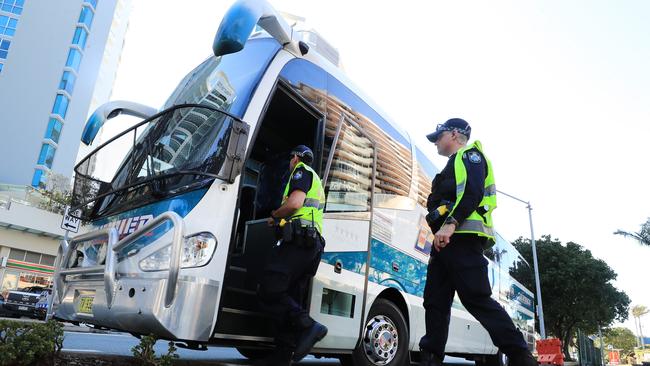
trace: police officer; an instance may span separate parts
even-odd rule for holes
[[[491,163],[485,156],[479,141],[466,145],[472,129],[464,119],[453,118],[438,126],[427,138],[436,145],[438,154],[449,157],[446,167],[433,179],[431,192],[427,204],[428,211],[427,220],[435,236],[427,271],[424,299],[426,334],[420,339],[421,366],[442,365],[448,334],[451,306],[456,291],[465,308],[486,328],[493,342],[509,359],[510,366],[536,366],[537,362],[530,353],[522,334],[516,328],[507,313],[491,296],[491,288],[487,274],[487,262],[482,251],[493,244],[495,240],[491,214],[496,205],[496,191]]]
[[[307,146],[299,145],[290,152],[290,168],[291,174],[284,191],[282,205],[271,213],[268,224],[276,227],[279,240],[277,245],[270,250],[260,282],[259,296],[262,307],[274,321],[276,350],[259,364],[265,365],[290,365],[292,360],[297,362],[309,352],[315,343],[327,335],[327,328],[311,318],[304,306],[310,280],[316,273],[325,243],[321,235],[325,197],[320,178],[310,166],[314,159],[313,152]]]

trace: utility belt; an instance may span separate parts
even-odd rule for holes
[[[318,243],[324,246],[324,241],[316,227],[312,225],[303,226],[300,219],[294,219],[289,221],[281,220],[275,227],[276,240],[282,240],[282,244],[292,245],[311,249]]]
[[[436,206],[436,208],[428,213],[425,218],[430,227],[434,233],[441,227],[446,219],[449,215],[449,214],[455,203],[448,200],[441,200]]]

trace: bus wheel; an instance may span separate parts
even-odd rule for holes
[[[404,365],[408,364],[408,349],[409,337],[408,328],[404,317],[397,306],[388,300],[382,299],[377,299],[371,309],[363,331],[362,340],[352,354],[352,358],[354,366],[381,366]]]
[[[237,346],[237,351],[243,356],[252,361],[259,360],[264,358],[270,355],[272,351],[271,349],[244,348],[238,347]]]
[[[475,361],[476,366],[506,366],[509,364],[507,356],[500,351],[495,355],[487,355],[483,358]]]

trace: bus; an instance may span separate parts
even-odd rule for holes
[[[116,101],[100,106],[88,119],[81,140],[96,147],[75,166],[72,213],[85,222],[85,232],[62,242],[56,264],[54,314],[57,319],[127,332],[137,336],[151,334],[191,349],[205,349],[207,345],[233,346],[251,360],[270,352],[272,342],[270,323],[258,307],[257,288],[266,251],[277,242],[266,222],[271,210],[279,206],[288,173],[288,152],[296,145],[305,144],[315,152],[313,167],[322,178],[326,194],[324,225],[325,251],[305,302],[311,316],[330,330],[311,352],[316,356],[338,357],[344,365],[404,365],[419,358],[418,343],[425,331],[422,298],[433,235],[425,220],[425,203],[437,168],[401,127],[392,121],[343,74],[337,50],[316,33],[298,24],[291,26],[267,2],[242,0],[234,3],[222,19],[213,44],[214,53],[184,77],[160,110],[132,102]],[[532,347],[534,331],[534,296],[512,274],[531,273],[527,264],[508,242],[500,237],[488,253],[493,295],[510,313]],[[455,298],[446,353],[484,362],[499,355],[485,330]],[[127,116],[140,119],[103,143],[93,142],[104,124]]]

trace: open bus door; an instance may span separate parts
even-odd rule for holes
[[[324,218],[324,236],[326,240],[325,252],[317,274],[313,280],[310,299],[310,315],[317,321],[326,325],[329,329],[327,337],[317,344],[317,348],[338,349],[353,349],[359,339],[361,326],[365,316],[370,253],[369,249],[371,229],[376,155],[375,144],[359,125],[343,114],[338,119],[334,132],[332,144],[335,148],[329,149],[327,163],[324,173],[324,184],[326,196],[326,204]],[[335,117],[331,116],[330,123]]]

